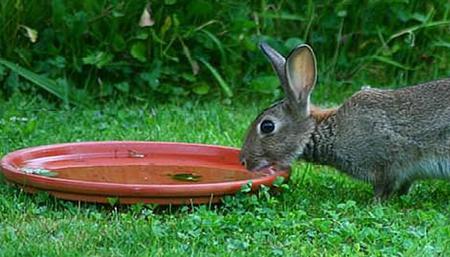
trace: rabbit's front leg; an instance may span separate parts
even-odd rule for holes
[[[378,175],[375,180],[373,185],[374,189],[374,198],[375,202],[378,202],[386,200],[393,194],[394,190],[395,183],[393,181],[382,174],[378,174]]]
[[[408,194],[410,188],[412,184],[412,182],[408,181],[402,183],[397,191],[397,194],[400,196]]]

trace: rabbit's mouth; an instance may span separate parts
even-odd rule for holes
[[[272,163],[271,163],[266,160],[263,159],[255,162],[249,161],[243,161],[243,166],[244,164],[245,168],[252,172],[258,172],[268,168],[272,166]]]
[[[274,163],[271,165],[272,169],[274,169],[276,171],[289,170],[291,166],[290,164],[278,163]]]
[[[259,172],[268,169],[272,171],[286,170],[290,169],[290,165],[282,164],[284,163],[273,162],[269,162],[265,160],[261,160],[255,167],[251,167],[250,170],[252,172]]]

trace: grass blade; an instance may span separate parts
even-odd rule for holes
[[[370,58],[387,64],[406,70],[413,70],[412,68],[404,65],[389,58],[388,57],[380,56],[377,55]]]
[[[450,21],[445,20],[443,21],[439,21],[426,23],[424,24],[418,25],[405,29],[402,30],[396,33],[391,36],[390,37],[387,42],[389,42],[394,39],[399,37],[405,34],[411,33],[421,29],[434,27],[439,26],[446,26],[450,25]]]
[[[64,88],[53,80],[41,75],[39,75],[12,62],[8,61],[4,59],[0,58],[0,64],[10,69],[34,84],[40,87],[50,93],[54,95],[66,103],[68,103],[69,99],[76,104],[80,104],[80,102],[73,98],[68,95],[68,88]]]
[[[213,34],[207,30],[206,29],[202,29],[201,32],[205,34],[206,36],[212,40],[217,47],[221,55],[221,63],[224,64],[226,63],[226,57],[222,42]]]
[[[182,46],[183,52],[188,60],[191,66],[192,71],[193,75],[197,75],[199,70],[199,66],[196,60],[193,59],[191,53],[189,49],[185,44],[181,37],[179,37],[179,40]]]
[[[300,15],[289,13],[259,13],[260,17],[264,18],[275,19],[287,20],[292,21],[305,21],[305,17],[300,16]]]
[[[198,59],[203,63],[212,74],[217,81],[227,97],[232,97],[233,95],[233,94],[229,86],[223,79],[219,72],[208,62],[202,58]]]

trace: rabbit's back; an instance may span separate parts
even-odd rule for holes
[[[336,166],[350,173],[354,176],[367,181],[373,181],[378,171],[388,171],[397,177],[404,176],[411,179],[415,177],[445,177],[450,178],[450,79],[445,79],[396,90],[364,89],[353,96],[339,108],[336,114],[336,133],[334,145],[335,150]]]

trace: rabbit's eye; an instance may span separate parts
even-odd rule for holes
[[[262,133],[267,134],[273,132],[275,128],[275,125],[273,121],[269,120],[264,120],[260,125],[260,129]]]

